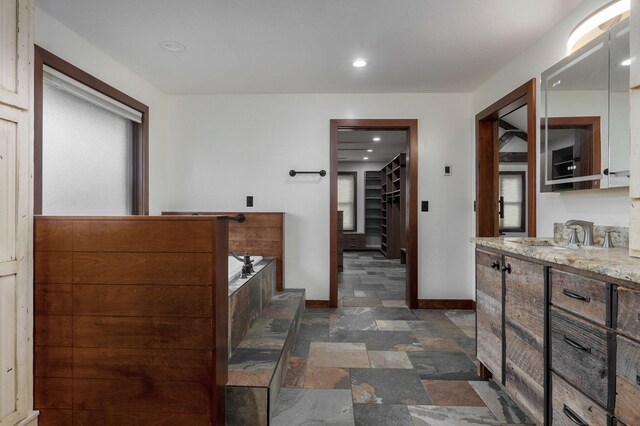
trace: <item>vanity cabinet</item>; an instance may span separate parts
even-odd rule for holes
[[[538,424],[567,425],[640,425],[640,284],[606,276],[483,246],[476,248],[477,352],[481,373],[488,370],[514,400],[531,415]]]

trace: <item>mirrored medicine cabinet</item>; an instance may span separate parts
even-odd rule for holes
[[[541,155],[540,162],[541,192],[550,192],[587,189],[599,189],[629,186],[630,102],[629,97],[629,26],[627,19],[612,27],[595,39],[544,72],[541,77],[542,110],[541,115]]]

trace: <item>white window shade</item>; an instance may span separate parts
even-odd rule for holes
[[[42,213],[46,215],[128,215],[132,213],[133,187],[133,135],[134,123],[120,114],[114,113],[112,108],[106,108],[58,85],[43,84],[42,197]]]
[[[343,211],[343,229],[346,231],[356,231],[356,203],[355,199],[356,193],[356,180],[354,174],[349,173],[347,174],[338,174],[338,211]]]
[[[135,123],[142,123],[142,113],[91,88],[50,67],[45,65],[43,71],[43,77],[44,83],[73,95],[100,108],[111,112]]]
[[[499,219],[499,226],[501,230],[512,232],[525,232],[525,217],[524,204],[525,200],[524,187],[524,182],[525,176],[523,172],[501,172],[499,177],[500,181],[499,195],[503,200],[503,207],[504,217]]]

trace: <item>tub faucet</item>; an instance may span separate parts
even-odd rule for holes
[[[253,262],[255,261],[251,260],[250,256],[248,252],[245,252],[244,257],[243,263],[243,267],[242,271],[248,275],[254,273]]]
[[[579,226],[583,229],[584,234],[584,238],[583,245],[589,246],[593,245],[593,229],[594,223],[592,222],[580,220],[570,220],[565,222],[565,226],[570,226],[574,225]]]

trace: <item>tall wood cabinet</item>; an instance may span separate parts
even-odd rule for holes
[[[33,345],[32,235],[33,231],[31,166],[33,162],[31,112],[33,100],[32,70],[33,56],[32,25],[33,5],[31,0],[0,0],[0,113],[0,426],[36,424],[33,409]]]
[[[381,248],[381,173],[378,171],[365,171],[365,240],[366,248],[371,249]]]
[[[401,256],[401,249],[406,247],[406,155],[401,153],[385,166],[381,171],[382,182],[381,185],[381,197],[382,201],[381,214],[381,250],[386,257],[390,259],[399,259]]]

